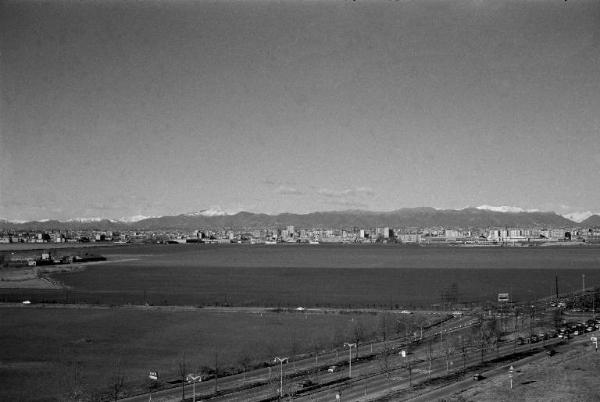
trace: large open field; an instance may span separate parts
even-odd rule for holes
[[[114,308],[0,308],[0,377],[3,385],[0,389],[0,400],[65,400],[68,394],[80,387],[88,395],[93,392],[109,391],[111,376],[115,375],[117,364],[125,376],[128,390],[134,390],[143,384],[149,370],[158,370],[165,379],[177,377],[178,364],[184,357],[190,370],[199,371],[204,366],[214,368],[216,352],[221,370],[240,370],[243,358],[247,357],[254,364],[270,360],[276,355],[293,356],[300,353],[341,347],[349,332],[357,322],[365,328],[365,335],[371,336],[377,328],[378,316],[371,314],[242,313],[232,312],[191,311]]]

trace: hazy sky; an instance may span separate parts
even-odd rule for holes
[[[486,204],[568,212],[600,209],[600,0],[333,1],[18,1],[0,1],[0,120],[0,218],[15,220],[176,214],[217,207],[230,212],[242,210],[271,213],[355,209],[387,210],[417,206],[456,208]]]

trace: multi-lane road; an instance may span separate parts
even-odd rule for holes
[[[310,388],[302,389],[300,383],[307,378],[320,384],[351,384],[364,378],[370,377],[382,370],[382,359],[376,358],[386,351],[391,354],[385,364],[388,368],[395,367],[402,363],[401,358],[397,355],[406,345],[405,339],[393,339],[386,342],[379,342],[360,344],[358,352],[360,359],[356,361],[356,350],[353,348],[352,379],[348,381],[348,350],[337,352],[326,353],[318,356],[290,362],[283,364],[284,390],[286,394],[294,393],[301,397],[305,392],[310,395]],[[277,396],[280,378],[280,368],[277,364],[272,367],[254,370],[247,373],[224,377],[218,380],[218,388],[219,392],[215,393],[214,380],[196,383],[196,390],[197,400],[224,401],[260,401],[269,399]],[[478,321],[468,316],[450,318],[443,325],[443,333],[448,333],[468,327]],[[152,401],[180,401],[182,396],[181,388],[177,387],[152,393]],[[424,340],[439,333],[442,326],[436,326],[424,332]],[[124,399],[126,401],[149,401],[150,393]],[[192,385],[185,385],[186,398],[192,398]],[[400,377],[397,368],[391,372],[392,376]],[[337,366],[333,372],[329,372],[330,366]],[[329,388],[335,385],[324,385]],[[415,358],[414,354],[410,357]]]
[[[465,315],[450,318],[441,325],[435,326],[424,332],[422,341],[408,344],[402,339],[359,345],[359,359],[353,349],[352,374],[349,378],[348,350],[328,353],[283,364],[251,371],[244,375],[240,374],[221,378],[218,382],[218,390],[215,394],[214,380],[196,384],[196,401],[242,401],[247,402],[277,400],[281,380],[285,398],[301,401],[359,401],[385,399],[393,395],[394,400],[410,399],[416,396],[414,385],[424,384],[428,379],[454,375],[461,377],[470,370],[481,369],[482,353],[475,344],[466,348],[454,347],[450,353],[440,353],[444,337],[453,332],[470,331],[469,327],[479,324],[480,319]],[[517,345],[513,342],[499,343],[497,348],[484,351],[483,360],[498,360],[495,366],[503,366],[502,358],[510,359],[510,354],[531,359],[546,357],[544,350],[549,347],[555,347],[561,340],[556,338],[535,344]],[[174,388],[152,393],[152,401],[181,401],[181,388]],[[129,401],[149,401],[150,394],[125,399]],[[192,400],[192,385],[185,385],[186,400]],[[431,357],[429,345],[433,342],[437,347],[438,355]],[[441,395],[451,394],[451,389],[438,388],[437,393]],[[329,371],[330,366],[335,366],[335,370]],[[409,352],[403,357],[402,350]],[[282,368],[283,379],[279,376]]]

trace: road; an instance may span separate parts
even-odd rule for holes
[[[464,368],[473,368],[481,364],[481,353],[474,344],[463,350],[455,349],[453,354],[437,356],[429,361],[427,343],[430,338],[436,345],[440,343],[440,327],[424,332],[424,341],[408,345],[409,353],[405,358],[399,355],[400,351],[408,348],[403,339],[360,345],[358,360],[353,353],[352,378],[349,379],[348,352],[329,353],[288,363],[283,365],[284,393],[286,397],[301,401],[359,401],[384,399],[393,394],[394,401],[416,397],[412,386],[423,383],[430,378],[442,377],[453,374],[460,378],[458,372]],[[214,394],[214,380],[197,384],[196,389],[197,400],[210,401],[262,401],[276,399],[279,391],[279,365],[251,371],[245,377],[240,374],[219,379],[219,393]],[[485,351],[485,361],[517,353],[531,352],[534,348],[538,353],[526,359],[545,358],[544,347],[555,346],[562,340],[557,338],[535,344],[516,346],[513,342],[501,343],[497,349]],[[444,324],[444,333],[463,331],[479,321],[468,316],[452,318]],[[181,388],[173,388],[153,394],[152,401],[181,401]],[[452,394],[455,386],[455,379],[450,386],[439,388],[431,396]],[[501,372],[506,363],[496,363],[497,368],[485,372],[484,376],[494,375],[495,371]],[[149,394],[126,399],[128,401],[148,401]],[[305,380],[315,381],[319,386],[303,388],[301,384]],[[190,401],[193,393],[189,384],[186,388],[186,397]],[[332,374],[326,370],[330,365],[336,365],[337,369]],[[473,381],[468,375],[466,380],[459,382],[463,385]],[[589,333],[579,336],[589,340]]]
[[[255,400],[265,399],[270,395],[276,395],[276,390],[279,385],[279,366],[249,371],[246,375],[240,374],[219,378],[218,383],[219,394],[215,395],[214,388],[214,379],[196,384],[196,394],[201,396],[203,400],[220,401],[245,400],[243,401],[254,400],[249,396],[256,391],[257,396]],[[334,365],[342,369],[348,365],[348,349],[319,355],[316,360],[312,357],[290,362],[283,365],[284,374],[286,381],[291,377],[297,382],[309,373],[317,375],[315,371],[318,367],[318,376],[329,381],[346,378],[340,369],[332,374],[327,372],[328,367]],[[365,343],[359,345],[359,356],[374,356],[387,349],[399,349],[406,344],[404,339],[400,338],[384,342]],[[181,400],[181,387],[177,387],[152,393],[152,401],[166,402]],[[472,317],[463,316],[449,319],[444,325],[446,332],[472,325],[475,321]],[[135,402],[149,401],[149,393],[137,396],[124,399],[122,401]],[[431,336],[440,331],[438,326],[423,332],[424,337]],[[186,385],[185,390],[186,397],[192,397],[192,385]],[[355,370],[364,370],[359,365]],[[242,393],[235,391],[243,387]],[[356,363],[352,364],[354,373]],[[353,348],[353,357],[357,355]],[[256,390],[252,387],[262,389],[262,391]],[[358,376],[361,371],[357,371]]]

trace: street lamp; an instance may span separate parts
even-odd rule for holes
[[[193,402],[195,402],[196,401],[195,396],[195,385],[196,381],[202,381],[201,375],[195,375],[190,373],[190,374],[187,375],[186,379],[188,382],[192,382],[193,386]]]
[[[282,368],[283,362],[286,362],[287,364],[288,358],[288,357],[281,358],[279,357],[275,357],[274,360],[275,363],[279,362],[280,364],[280,390],[279,388],[280,394],[280,398],[283,398],[283,373]]]
[[[349,349],[349,378],[351,378],[351,363],[352,351],[351,353],[352,347],[357,347],[357,344],[355,343],[344,343],[344,347],[348,347]]]

